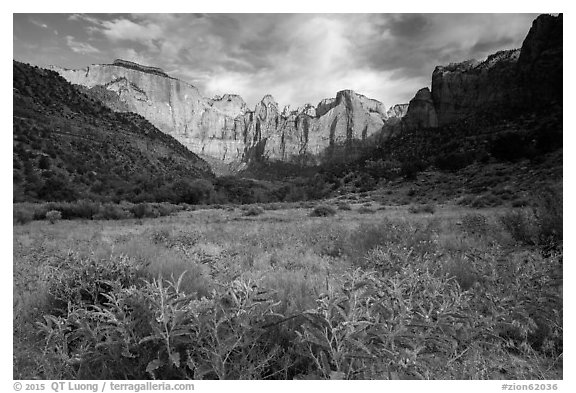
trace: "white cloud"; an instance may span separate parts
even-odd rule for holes
[[[113,52],[115,57],[118,58],[138,63],[144,65],[154,66],[158,66],[154,59],[149,56],[145,53],[137,51],[132,48],[128,48],[120,47],[114,49]]]
[[[532,15],[508,15],[410,14],[400,15],[378,14],[220,14],[191,15],[187,14],[142,14],[101,16],[74,14],[67,19],[84,22],[84,28],[101,48],[109,47],[105,54],[171,70],[173,75],[197,86],[204,95],[235,93],[242,95],[250,107],[266,94],[271,93],[281,105],[299,106],[307,102],[314,104],[326,97],[334,97],[338,90],[350,89],[383,102],[386,106],[408,102],[417,90],[430,84],[430,77],[435,65],[464,60],[473,56],[482,56],[521,42],[529,29]],[[70,39],[69,45],[75,52],[96,53],[93,46]]]
[[[163,32],[159,25],[151,23],[139,24],[127,19],[116,19],[109,21],[103,21],[101,24],[102,28],[101,32],[112,41],[121,41],[123,40],[139,42],[149,44],[152,40],[160,38],[163,36]]]
[[[429,78],[396,78],[391,71],[372,69],[362,64],[363,58],[358,56],[355,44],[360,34],[368,35],[374,33],[368,28],[352,30],[352,26],[365,22],[362,16],[307,15],[304,23],[295,24],[292,19],[276,25],[279,37],[287,44],[286,50],[276,52],[272,51],[265,57],[269,65],[253,72],[231,72],[225,69],[215,69],[207,76],[201,79],[199,87],[209,96],[231,92],[240,93],[251,107],[266,94],[271,93],[281,106],[288,105],[295,107],[308,103],[315,105],[322,99],[335,96],[337,91],[349,89],[381,101],[387,106],[408,102],[418,89],[429,84]],[[275,44],[270,40],[270,46]]]
[[[100,33],[113,42],[128,41],[138,42],[147,45],[152,50],[156,49],[151,41],[163,37],[163,32],[159,25],[149,22],[144,21],[140,24],[126,18],[116,18],[111,20],[101,19],[85,14],[74,14],[67,18],[73,21],[79,21],[86,22],[91,25],[86,26],[86,30],[89,34]]]
[[[84,54],[91,54],[100,53],[100,50],[91,45],[87,43],[76,41],[73,36],[66,36],[65,38],[68,46],[74,52]]]
[[[34,24],[35,25],[44,29],[48,29],[49,28],[48,25],[42,22],[35,19],[30,19],[30,23]]]
[[[69,16],[68,19],[69,20],[73,21],[86,22],[99,25],[102,22],[99,19],[86,14],[81,14],[77,13]]]

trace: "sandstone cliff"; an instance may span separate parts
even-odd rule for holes
[[[160,69],[120,60],[108,65],[93,65],[81,70],[69,70],[52,67],[68,81],[88,88],[115,111],[131,111],[142,115],[163,132],[173,136],[193,152],[229,163],[260,159],[317,162],[335,147],[352,145],[352,141],[372,140],[385,141],[387,136],[409,129],[438,127],[482,111],[496,113],[523,110],[562,101],[562,16],[542,15],[535,20],[520,50],[509,50],[496,53],[481,62],[473,60],[436,67],[432,75],[431,91],[427,88],[419,90],[409,104],[395,105],[387,110],[382,103],[349,90],[339,91],[334,98],[323,99],[315,106],[307,104],[292,111],[289,107],[282,107],[268,94],[251,111],[240,96],[229,94],[209,99],[202,96],[196,87],[171,77]]]
[[[404,119],[405,123],[408,128],[419,128],[438,127],[438,119],[431,93],[428,88],[423,88],[417,92],[414,98],[410,102],[408,106],[407,114]]]
[[[266,96],[256,107],[255,112],[247,114],[247,145],[250,146],[251,157],[257,157],[276,160],[291,160],[306,157],[316,162],[330,146],[343,145],[355,140],[363,140],[377,133],[381,132],[385,123],[389,117],[382,103],[349,90],[337,92],[336,98],[322,100],[315,108],[308,104],[294,111],[290,111],[285,108],[280,114],[277,104],[270,96]]]
[[[427,89],[420,90],[411,102],[402,126],[409,129],[441,126],[469,116],[480,111],[492,112],[496,115],[508,113],[512,111],[521,111],[561,102],[562,98],[562,31],[563,17],[559,16],[541,15],[534,22],[520,49],[501,51],[489,56],[485,61],[470,60],[445,66],[437,66],[433,72],[431,84],[432,88],[431,94]]]
[[[195,87],[187,83],[170,77],[159,68],[143,66],[117,59],[112,65],[93,65],[81,70],[69,70],[56,67],[51,67],[70,82],[90,89],[111,108],[118,111],[130,111],[140,114],[161,130],[174,137],[195,153],[227,162],[265,159],[274,160],[300,160],[304,157],[316,163],[330,146],[343,145],[354,140],[363,140],[382,131],[387,121],[396,122],[405,114],[406,106],[396,106],[387,110],[382,103],[349,90],[339,91],[335,97],[322,100],[316,107],[308,104],[293,110],[286,106],[282,111],[272,96],[267,95],[250,111],[240,96],[228,94],[210,99],[203,97]]]
[[[523,91],[526,104],[532,106],[541,106],[549,102],[562,103],[563,89],[563,15],[561,14],[556,17],[549,15],[541,15],[534,21],[530,30],[523,43],[517,67],[519,83]]]
[[[519,56],[520,50],[502,51],[490,56],[483,63],[473,60],[457,64],[436,67],[432,75],[432,96],[438,119],[438,125],[443,125],[481,110],[514,103],[519,94],[517,84],[515,80],[515,66]]]

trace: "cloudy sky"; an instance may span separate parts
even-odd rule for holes
[[[429,85],[432,72],[436,65],[462,61],[472,58],[482,59],[495,51],[520,47],[536,14],[197,14],[13,14],[13,35],[14,59],[42,66],[52,64],[70,68],[82,68],[95,63],[111,63],[116,57],[162,68],[170,75],[193,84],[207,97],[227,93],[240,94],[252,108],[265,94],[272,94],[280,105],[300,106],[305,103],[317,104],[321,99],[334,96],[338,90],[350,89],[383,102],[386,106],[408,102],[418,89]]]

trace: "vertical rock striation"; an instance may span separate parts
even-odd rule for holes
[[[282,110],[272,96],[266,94],[253,110],[249,110],[241,96],[230,94],[210,99],[203,97],[195,87],[185,82],[172,78],[159,68],[143,66],[122,60],[117,60],[111,65],[93,65],[81,70],[69,70],[56,67],[51,68],[72,83],[91,89],[95,95],[114,110],[135,112],[145,117],[159,129],[173,136],[195,153],[221,160],[225,162],[268,159],[289,161],[307,159],[316,163],[330,146],[344,145],[354,140],[363,140],[382,131],[387,120],[395,120],[405,112],[404,106],[397,106],[387,111],[382,103],[349,90],[339,91],[335,98],[324,99],[315,107],[308,104],[291,111],[288,106]]]
[[[349,90],[338,91],[335,98],[322,99],[315,107],[307,104],[292,111],[289,107],[281,108],[272,96],[266,94],[253,110],[248,109],[241,96],[229,94],[211,99],[203,97],[194,86],[171,77],[160,69],[120,60],[108,65],[93,65],[82,70],[71,70],[52,68],[69,81],[89,89],[114,110],[135,112],[143,116],[162,131],[173,136],[195,153],[227,162],[269,159],[273,160],[318,162],[336,147],[353,146],[355,141],[385,141],[387,136],[407,129],[434,128],[465,118],[483,110],[499,115],[547,105],[552,102],[562,103],[562,16],[541,15],[534,22],[521,48],[497,52],[481,62],[473,60],[436,67],[432,74],[431,89],[426,88],[419,90],[409,104],[395,105],[387,110],[382,103]]]
[[[513,112],[524,111],[562,101],[562,35],[563,15],[558,16],[541,15],[534,22],[520,49],[506,50],[490,55],[485,61],[469,60],[459,63],[436,67],[432,75],[431,94],[425,89],[420,90],[410,103],[403,125],[407,129],[434,127],[441,126],[467,117],[480,111],[491,112],[497,116]]]

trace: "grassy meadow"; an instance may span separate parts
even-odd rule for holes
[[[500,379],[562,379],[562,212],[544,204],[533,207],[475,209],[450,205],[389,206],[370,199],[343,199],[301,204],[250,205],[179,211],[168,216],[141,219],[33,221],[14,226],[14,314],[14,379]]]

